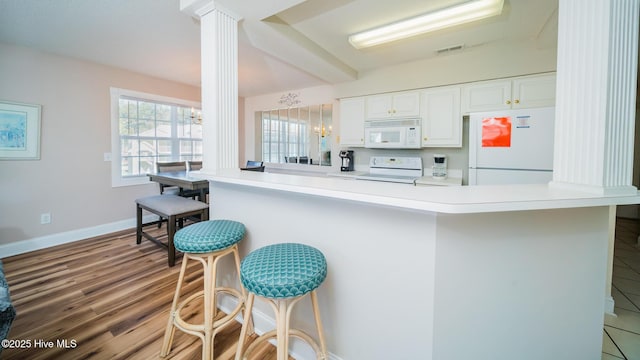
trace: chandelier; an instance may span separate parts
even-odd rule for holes
[[[278,102],[282,105],[286,105],[289,108],[293,106],[301,103],[301,102],[298,98],[299,94],[291,93],[287,93],[289,94],[283,94]]]
[[[190,116],[191,118],[193,123],[196,124],[201,125],[202,123],[202,116],[201,111],[198,111],[197,116],[196,116],[194,108],[192,106],[191,110],[191,114]]]
[[[322,127],[317,126],[313,128],[314,133],[321,136],[323,138],[326,136],[330,136],[332,132],[332,126],[329,126],[327,130],[323,124]]]

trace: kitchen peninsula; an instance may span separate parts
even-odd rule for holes
[[[278,242],[299,242],[315,246],[325,254],[329,268],[328,278],[318,291],[329,350],[334,359],[514,359],[600,359],[601,349],[610,205],[640,203],[640,195],[611,197],[541,185],[453,187],[418,187],[410,185],[361,181],[329,177],[311,177],[283,174],[244,172],[230,169],[201,175],[211,181],[211,218],[230,218],[245,223],[249,234],[240,248],[243,254],[261,246]],[[293,317],[294,325],[313,333],[309,304],[301,303]],[[257,304],[266,317],[273,317],[266,304]],[[310,358],[299,347],[293,346],[302,359]]]

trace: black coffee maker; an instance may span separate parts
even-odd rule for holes
[[[339,152],[339,156],[341,159],[341,171],[354,171],[354,158],[353,151],[351,150],[342,150]]]

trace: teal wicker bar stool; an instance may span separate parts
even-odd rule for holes
[[[176,249],[184,253],[180,272],[161,351],[160,356],[165,357],[169,354],[176,328],[186,333],[197,336],[202,340],[202,359],[213,359],[214,351],[213,347],[215,335],[227,326],[235,322],[234,318],[242,309],[246,295],[244,288],[238,289],[216,286],[216,271],[218,260],[227,255],[233,255],[238,273],[240,273],[240,261],[237,243],[244,238],[245,226],[239,222],[228,220],[211,220],[201,222],[188,226],[177,231],[174,237],[174,244]],[[204,269],[204,289],[180,301],[182,285],[189,260],[194,260],[200,262]],[[204,316],[203,324],[194,324],[186,322],[181,315],[181,310],[188,304],[203,296]],[[217,314],[217,297],[221,292],[238,298],[238,304],[230,313],[216,320]]]
[[[308,245],[293,243],[281,243],[267,246],[256,250],[247,255],[242,262],[240,274],[242,284],[248,292],[243,323],[235,360],[246,359],[249,355],[260,343],[275,337],[277,341],[277,360],[288,360],[289,337],[294,336],[306,341],[314,350],[319,359],[327,359],[327,354],[323,330],[318,305],[316,290],[323,282],[327,274],[327,264],[324,255],[318,250]],[[254,299],[256,295],[266,300],[272,307],[276,316],[276,329],[265,333],[258,338],[244,351],[244,344],[251,327],[251,315]],[[310,294],[318,335],[320,346],[308,334],[296,329],[290,329],[290,318],[293,306],[308,294]]]

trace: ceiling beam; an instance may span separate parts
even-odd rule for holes
[[[358,73],[339,59],[280,19],[276,15],[263,20],[258,21],[245,19],[241,24],[251,45],[280,60],[329,83],[338,83],[357,79]]]

